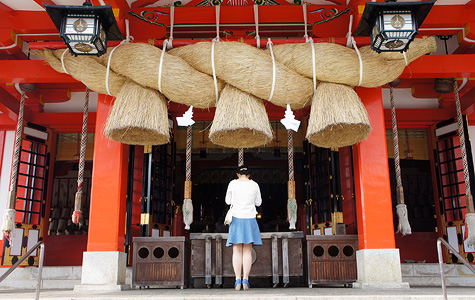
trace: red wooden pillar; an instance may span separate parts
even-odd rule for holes
[[[389,288],[407,288],[408,284],[402,282],[399,250],[395,248],[395,242],[389,172],[382,94],[381,88],[357,88],[356,90],[367,110],[372,128],[368,138],[354,146],[354,174],[359,248],[357,252],[358,286],[364,288],[368,287]]]
[[[354,146],[354,163],[355,191],[357,210],[357,217],[359,240],[359,249],[374,249],[395,248],[395,243],[390,185],[389,171],[383,106],[382,99],[381,88],[368,89],[366,88],[359,88],[357,92],[366,108],[371,122],[372,130],[367,139]]]
[[[110,290],[112,286],[117,290],[121,290],[125,285],[126,256],[124,249],[126,210],[127,173],[128,165],[128,146],[111,140],[103,133],[108,115],[113,101],[112,97],[99,94],[97,108],[95,133],[94,154],[89,221],[87,252],[84,252],[83,259],[81,285],[75,288],[79,290],[98,289],[98,286],[103,286]]]
[[[103,133],[105,125],[112,103],[112,97],[99,94],[98,99],[96,118],[96,124],[94,148],[94,159],[92,179],[91,197],[87,251],[124,251],[125,222],[128,157],[128,146],[111,140]]]

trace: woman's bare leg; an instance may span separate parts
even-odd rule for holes
[[[252,265],[252,244],[243,244],[242,255],[243,275],[243,279],[247,279],[248,280]]]
[[[233,254],[232,261],[236,279],[241,279],[241,270],[243,266],[243,244],[233,244]]]

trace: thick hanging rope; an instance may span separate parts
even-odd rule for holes
[[[13,158],[12,169],[11,182],[8,197],[7,207],[4,214],[3,220],[3,224],[1,229],[7,239],[11,242],[11,235],[14,228],[15,218],[15,209],[17,188],[18,174],[18,169],[20,157],[21,144],[21,140],[23,129],[23,121],[25,98],[26,98],[24,90],[23,92],[22,90],[18,118]]]
[[[390,99],[391,105],[392,127],[392,132],[394,152],[394,156],[396,179],[396,184],[397,202],[396,211],[398,216],[399,222],[397,231],[402,233],[402,235],[408,235],[412,233],[412,231],[408,219],[407,207],[404,202],[404,195],[401,177],[400,162],[399,154],[398,133],[396,118],[395,102],[394,99],[393,88],[390,82]]]
[[[238,167],[240,167],[240,166],[244,165],[244,153],[243,148],[239,148],[238,151]]]
[[[82,211],[82,204],[83,184],[85,161],[86,148],[87,142],[87,128],[88,114],[89,92],[89,88],[86,88],[84,107],[83,116],[83,122],[81,136],[80,152],[78,172],[78,181],[77,179],[78,184],[77,191],[75,195],[75,199],[74,210],[72,216],[72,222],[75,224],[79,224],[81,219]]]
[[[463,119],[461,109],[460,101],[458,91],[458,85],[456,79],[454,79],[453,88],[455,96],[457,113],[458,131],[460,142],[460,146],[461,150],[463,167],[465,186],[465,193],[467,212],[465,216],[466,236],[466,241],[469,246],[475,246],[475,214],[473,202],[473,198],[471,194],[470,182],[468,166],[466,151],[464,130],[463,123]]]
[[[183,220],[185,224],[185,229],[188,230],[190,229],[190,226],[193,221],[193,206],[191,196],[192,189],[191,172],[191,163],[192,145],[193,131],[192,126],[187,126],[186,153],[186,167],[185,171],[186,177],[184,191],[183,215]]]
[[[295,194],[295,189],[294,166],[294,151],[293,130],[287,130],[288,136],[288,166],[289,170],[288,193],[288,201],[287,205],[289,226],[289,230],[296,230],[297,214],[297,204]]]

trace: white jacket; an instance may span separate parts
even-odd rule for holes
[[[233,206],[233,210],[232,215],[237,218],[255,218],[257,214],[256,206],[260,206],[262,202],[260,190],[258,185],[255,181],[251,180],[247,181],[243,181],[235,179],[229,183],[225,199],[226,204],[230,205],[232,201]]]

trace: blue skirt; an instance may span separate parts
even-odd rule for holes
[[[227,241],[226,246],[231,246],[234,244],[241,244],[239,243],[248,244],[252,243],[255,246],[262,245],[262,242],[259,229],[256,219],[257,218],[245,219],[233,217],[231,224],[229,228],[229,232]]]

